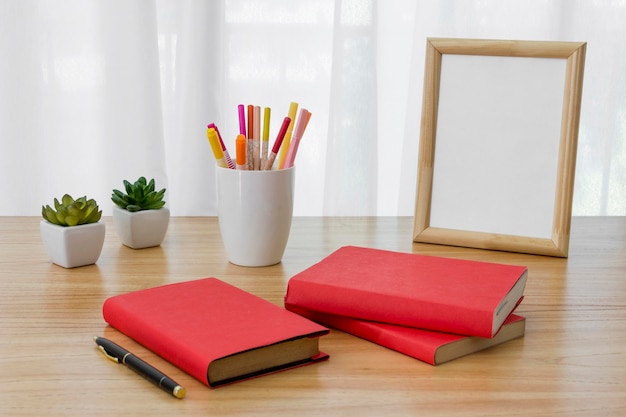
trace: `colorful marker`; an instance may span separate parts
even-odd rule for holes
[[[286,168],[294,166],[295,159],[299,145],[309,120],[310,120],[311,113],[307,110],[303,108],[300,112],[297,125],[292,138],[287,154],[285,161],[284,167]]]
[[[264,167],[264,170],[271,170],[282,143],[285,137],[288,128],[292,120],[288,117],[285,117],[282,124],[278,134],[276,138],[271,152],[268,158]]]
[[[261,166],[264,167],[266,163],[268,156],[269,137],[270,125],[270,119],[271,109],[267,107],[264,110],[264,115],[263,134],[262,139],[261,162]]]
[[[246,138],[244,134],[239,134],[236,139],[236,169],[241,170],[247,170],[247,165],[246,159],[247,147]]]
[[[261,166],[261,154],[260,143],[261,139],[260,134],[260,106],[254,106],[253,111],[253,170],[260,170]]]
[[[244,106],[243,104],[239,104],[238,107],[239,126],[240,130],[240,134],[241,134],[245,136],[246,134],[245,112]]]
[[[291,121],[284,139],[284,145],[281,149],[279,159],[278,168],[281,169],[285,167],[285,161],[287,152],[290,145],[290,142],[296,118],[296,115],[298,107],[298,103],[294,102],[291,102],[288,112],[288,116],[291,120]]]
[[[213,123],[212,123],[207,126],[209,128],[214,128],[217,133],[218,138],[226,161],[229,168],[234,169],[235,169],[235,165],[231,158],[219,131],[218,127]]]
[[[208,139],[218,166],[228,168],[221,145],[220,144],[219,139],[216,132],[214,128],[208,128],[207,133]]]
[[[249,171],[254,169],[254,159],[253,161],[254,147],[253,129],[254,119],[254,105],[248,105],[247,108],[247,153],[246,158]]]

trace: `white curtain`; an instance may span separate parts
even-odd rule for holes
[[[292,100],[313,113],[297,156],[295,215],[413,215],[415,192],[425,45],[426,37],[588,41],[574,199],[574,215],[626,215],[626,1],[491,0],[471,1],[357,0],[0,0],[0,215],[38,215],[41,206],[66,193],[95,198],[108,216],[111,212],[110,190],[142,175],[157,180],[157,186],[168,188],[167,201],[173,215],[215,215],[214,160],[206,136],[206,124],[215,122],[232,152],[238,131],[237,104],[252,104],[272,108],[272,141]]]

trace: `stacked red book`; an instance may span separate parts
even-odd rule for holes
[[[434,365],[522,336],[525,330],[525,318],[511,313],[522,300],[528,272],[526,267],[485,262],[463,260],[348,246],[339,249],[318,263],[289,279],[285,302],[287,309],[330,327],[336,328],[409,355]]]

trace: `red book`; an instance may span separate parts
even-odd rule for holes
[[[319,337],[328,333],[329,329],[215,278],[206,278],[142,290],[112,297],[106,300],[103,306],[103,317],[109,324],[207,385],[213,387],[281,370],[325,360],[329,356],[319,351]]]
[[[505,321],[498,333],[492,338],[459,335],[369,321],[321,313],[306,309],[294,308],[295,312],[315,321],[399,352],[433,365],[438,365],[488,348],[508,341],[523,336],[525,332],[525,318],[512,313]]]
[[[296,275],[289,280],[284,306],[290,310],[296,307],[342,316],[457,334],[490,338],[495,335],[509,315],[521,301],[527,278],[527,267],[413,254],[358,247],[348,246],[339,249],[318,263]]]

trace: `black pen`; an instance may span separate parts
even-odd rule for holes
[[[186,390],[173,380],[163,373],[115,343],[107,339],[100,337],[94,337],[94,340],[98,347],[105,355],[109,359],[119,364],[124,364],[175,397],[181,399],[185,396]]]

